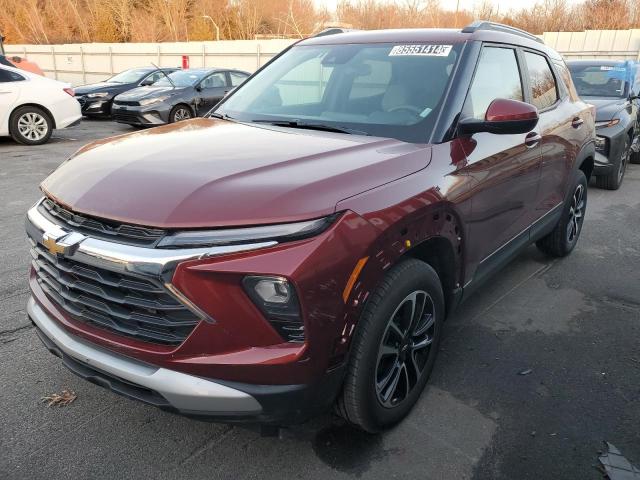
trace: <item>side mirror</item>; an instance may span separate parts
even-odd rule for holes
[[[534,129],[539,120],[538,111],[536,107],[530,104],[515,100],[503,99],[496,99],[488,107],[484,120],[469,118],[461,120],[458,127],[460,132],[464,134],[471,134],[483,132],[498,134],[516,134],[527,133]]]
[[[153,85],[154,81],[152,79],[148,78],[144,80],[140,83],[140,86],[149,86]]]
[[[196,86],[195,85],[195,89],[197,92],[201,92],[203,88],[202,87],[200,84]]]

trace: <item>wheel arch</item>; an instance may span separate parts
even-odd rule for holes
[[[458,267],[459,261],[456,257],[462,254],[456,251],[450,239],[441,235],[436,235],[429,238],[414,247],[399,259],[412,258],[425,262],[435,270],[440,280],[443,290],[447,315],[454,309],[457,303],[457,297],[456,293],[460,285]]]
[[[15,107],[11,112],[8,118],[9,122],[9,129],[11,124],[11,120],[15,112],[19,109],[25,107],[33,107],[38,108],[44,111],[52,122],[52,128],[55,129],[57,128],[55,118],[49,109],[40,104],[34,103],[24,103]]]
[[[579,170],[583,171],[587,179],[587,183],[590,180],[594,170],[595,164],[595,140],[591,140],[582,146],[577,155],[576,160],[574,164],[574,174]]]
[[[182,106],[187,107],[192,114],[195,119],[197,115],[193,106],[189,103],[185,101],[181,101],[172,106],[169,112],[170,117],[174,111],[179,107]]]

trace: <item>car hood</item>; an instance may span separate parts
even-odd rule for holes
[[[85,146],[50,175],[40,186],[47,195],[76,212],[123,222],[163,228],[187,228],[266,224],[314,218],[332,213],[339,201],[425,168],[430,160],[430,147],[383,138],[243,124],[213,119],[196,119],[98,141]]]
[[[118,96],[118,100],[131,101],[137,101],[148,98],[169,94],[176,94],[181,92],[190,87],[181,87],[177,88],[171,87],[165,87],[143,86],[128,91]]]
[[[600,122],[603,121],[608,121],[615,117],[616,114],[625,108],[627,104],[627,100],[623,98],[614,98],[592,97],[583,97],[584,101],[593,105],[596,107],[596,121]]]
[[[131,84],[116,84],[112,83],[103,82],[99,83],[79,86],[74,88],[76,95],[83,95],[91,93],[102,92],[116,93],[127,89],[131,88]]]

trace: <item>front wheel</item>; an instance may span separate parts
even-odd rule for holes
[[[173,123],[194,118],[191,110],[188,106],[184,105],[177,105],[171,110],[169,118],[170,123]]]
[[[630,156],[629,160],[629,163],[638,164],[640,164],[640,139],[637,135],[632,143]]]
[[[391,269],[368,301],[359,322],[353,342],[348,369],[342,393],[338,401],[338,411],[347,421],[368,432],[375,433],[390,427],[402,420],[410,411],[418,399],[425,386],[433,368],[441,335],[445,309],[442,287],[436,272],[426,263],[409,258]]]
[[[582,229],[587,205],[587,181],[584,172],[578,171],[571,190],[572,194],[564,205],[562,214],[560,219],[552,232],[536,242],[537,247],[543,252],[551,256],[558,257],[563,257],[569,254],[573,250],[576,245]]]
[[[628,135],[626,135],[622,153],[620,157],[611,172],[606,175],[598,176],[596,178],[596,187],[611,190],[615,190],[619,189],[623,180],[626,170],[627,165],[632,155],[631,146],[631,141]]]

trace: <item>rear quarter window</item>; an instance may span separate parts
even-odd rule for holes
[[[529,76],[530,82],[531,103],[541,110],[548,108],[555,104],[559,99],[558,89],[555,78],[547,59],[542,55],[530,52],[525,52],[525,59]]]
[[[23,81],[26,79],[25,78],[18,74],[14,72],[6,70],[0,69],[0,83],[7,83],[12,82]]]

